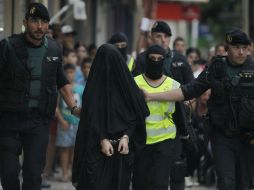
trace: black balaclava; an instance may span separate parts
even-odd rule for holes
[[[146,58],[146,63],[145,76],[153,80],[156,80],[160,78],[163,74],[163,70],[164,58],[163,59],[159,61],[154,61],[150,59],[149,60],[149,55],[152,54],[159,54],[164,56],[162,57],[165,57],[165,49],[158,45],[152,45],[147,49]]]
[[[127,36],[123,33],[121,32],[118,32],[113,35],[112,36],[108,42],[108,43],[113,44],[123,42],[129,43],[128,42]],[[120,52],[126,61],[127,59],[127,46],[123,48],[117,48]]]

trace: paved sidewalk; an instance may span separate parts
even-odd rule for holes
[[[51,188],[44,188],[41,190],[75,190],[75,189],[72,185],[71,183],[66,183],[55,181],[49,181],[51,185]],[[198,187],[186,188],[186,190],[215,190],[215,187],[203,187],[202,186]],[[0,190],[2,190],[2,188],[0,185]]]
[[[75,190],[71,184],[72,183],[65,183],[57,182],[53,182],[51,183],[50,181],[51,185],[52,185],[50,189],[41,189],[44,190]],[[185,190],[215,190],[215,187],[209,187],[211,188],[205,187],[200,186],[200,187],[185,188],[187,189]]]

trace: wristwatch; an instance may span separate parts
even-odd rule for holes
[[[77,110],[78,106],[76,105],[72,107],[71,110],[71,114],[73,115],[76,108]]]

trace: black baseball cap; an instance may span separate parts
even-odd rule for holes
[[[170,36],[172,36],[172,34],[171,30],[169,26],[166,22],[162,21],[157,21],[153,24],[151,32],[153,33],[154,32],[161,32],[166,34]]]
[[[225,36],[225,40],[227,44],[236,45],[236,44],[251,45],[251,41],[247,34],[241,30],[237,28],[236,28],[232,30],[231,30],[227,32],[226,32]]]
[[[25,17],[27,20],[30,17],[35,18],[39,18],[44,19],[48,21],[50,21],[50,19],[49,14],[47,9],[43,4],[39,3],[32,3],[28,5],[27,11]]]

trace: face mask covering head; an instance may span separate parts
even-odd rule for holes
[[[126,44],[128,44],[128,40],[126,35],[125,34],[121,32],[118,32],[113,35],[112,36],[108,42],[108,43],[113,44],[117,43],[126,42]],[[123,56],[126,61],[127,59],[127,46],[122,48],[117,48],[120,52],[122,56]]]
[[[162,59],[157,61],[153,60],[150,58],[149,57],[150,54],[159,54],[163,56],[164,57],[165,55],[165,51],[162,47],[157,45],[152,45],[154,46],[149,47],[147,51],[146,60],[146,64],[145,75],[149,78],[153,80],[156,80],[162,77],[163,73],[164,58]]]
[[[153,80],[156,80],[162,77],[163,71],[163,67],[164,59],[160,60],[161,61],[156,61],[149,59],[148,58],[147,62],[145,74],[147,77]]]

